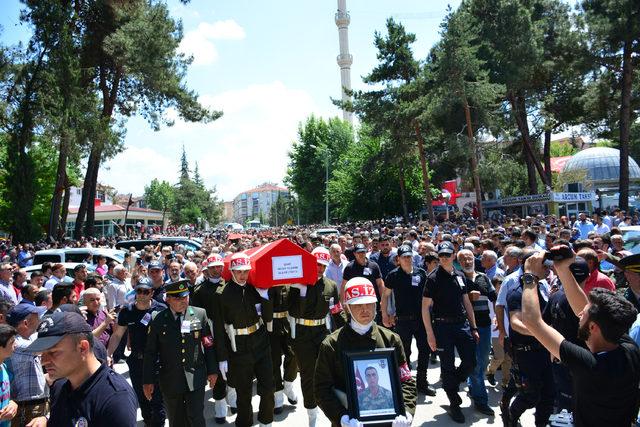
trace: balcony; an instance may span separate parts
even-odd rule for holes
[[[340,28],[347,27],[350,23],[350,16],[348,12],[342,12],[338,11],[335,15],[335,19],[336,25]]]
[[[339,54],[336,59],[338,64],[341,68],[347,68],[351,66],[353,62],[353,56],[350,54]]]

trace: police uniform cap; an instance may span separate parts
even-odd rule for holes
[[[454,245],[450,242],[446,241],[442,241],[438,246],[438,254],[453,254],[454,252]]]
[[[165,285],[166,295],[174,297],[181,297],[188,296],[190,292],[188,286],[189,281],[185,279],[186,280],[181,280],[169,283]]]
[[[355,245],[354,249],[354,253],[366,253],[367,251],[365,244],[359,243]]]
[[[83,316],[74,312],[54,312],[51,316],[44,319],[37,328],[38,338],[32,344],[28,346],[26,350],[30,353],[39,353],[47,350],[54,346],[68,334],[87,333],[92,333],[91,326],[87,323]]]
[[[155,260],[148,265],[148,270],[159,269],[161,270],[163,268],[161,264]]]
[[[413,256],[413,251],[411,247],[408,245],[404,244],[399,247],[397,252],[398,256],[402,257],[403,256]]]
[[[152,289],[152,284],[150,279],[146,277],[142,277],[144,278],[139,279],[135,287],[135,289]]]

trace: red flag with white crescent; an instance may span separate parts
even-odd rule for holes
[[[355,379],[356,383],[357,391],[358,394],[364,391],[365,390],[365,386],[358,368],[356,367]]]

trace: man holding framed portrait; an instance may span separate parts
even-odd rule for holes
[[[400,337],[396,333],[375,324],[377,298],[373,285],[367,278],[357,277],[347,281],[344,291],[344,304],[350,315],[349,323],[326,337],[320,347],[314,378],[314,387],[317,403],[335,427],[361,426],[371,422],[389,422],[395,427],[409,427],[415,410],[417,394],[415,381],[408,366]]]

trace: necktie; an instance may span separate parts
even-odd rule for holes
[[[181,327],[181,323],[182,313],[176,313],[176,324],[179,330]]]

